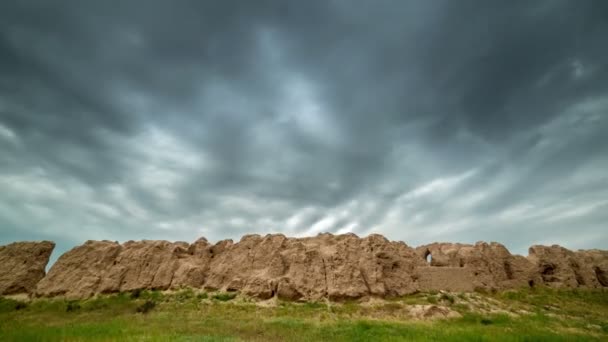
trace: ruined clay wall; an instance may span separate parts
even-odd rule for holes
[[[527,257],[512,255],[502,244],[481,242],[474,244],[436,243],[413,248],[402,242],[394,242],[376,234],[361,238],[353,234],[338,235],[326,234],[304,238],[289,238],[281,234],[261,236],[254,234],[244,236],[237,242],[225,240],[212,244],[202,237],[193,243],[160,241],[130,241],[122,244],[110,241],[89,241],[63,254],[44,277],[44,270],[48,257],[25,253],[5,253],[6,245],[0,249],[1,266],[18,264],[26,259],[39,265],[37,277],[0,277],[0,289],[12,288],[39,297],[85,298],[99,294],[148,289],[164,290],[188,287],[208,290],[237,291],[249,296],[264,299],[275,297],[291,300],[332,300],[400,296],[419,291],[449,291],[500,290],[532,286],[604,288],[608,286],[608,252],[599,250],[571,251],[559,246],[532,246]],[[11,269],[5,267],[2,274],[14,273]]]
[[[539,274],[542,283],[548,286],[556,288],[565,288],[584,287],[595,288],[608,287],[608,251],[598,250],[581,250],[574,252],[558,245],[548,246],[541,246],[537,245],[529,248],[529,254],[528,258],[535,266],[536,273]]]
[[[237,243],[227,239],[211,245],[203,238],[191,245],[182,242],[150,241],[128,242],[123,244],[107,241],[90,241],[69,251],[60,257],[37,287],[35,296],[64,296],[72,298],[83,298],[99,293],[129,291],[137,289],[175,289],[183,287],[203,288],[209,290],[239,291],[247,295],[264,299],[275,296],[293,300],[304,300],[360,298],[366,296],[398,296],[417,291],[418,287],[412,276],[416,267],[424,265],[424,260],[417,257],[415,250],[400,242],[391,242],[378,234],[360,238],[352,234],[340,235],[322,234],[313,238],[288,238],[283,235],[246,235]]]
[[[0,295],[29,294],[34,290],[37,284],[45,275],[45,269],[55,245],[52,241],[43,241],[41,242],[18,242],[3,246],[0,246]]]

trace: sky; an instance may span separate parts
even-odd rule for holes
[[[0,2],[0,244],[23,240],[55,240],[59,253],[90,239],[126,240],[155,239],[193,241],[202,236],[212,241],[255,233],[282,233],[288,236],[314,236],[321,232],[367,234],[379,233],[412,246],[438,241],[473,243],[480,240],[503,242],[512,252],[526,255],[530,244],[557,244],[573,249],[608,247],[608,1],[374,0],[249,1],[9,0]]]

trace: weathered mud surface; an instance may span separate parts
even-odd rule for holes
[[[399,296],[420,291],[446,290],[451,291],[498,290],[534,286],[608,288],[608,250],[571,251],[559,246],[532,246],[527,257],[512,255],[502,244],[480,242],[473,245],[452,243],[436,243],[413,248],[402,242],[391,242],[379,234],[360,238],[353,234],[339,235],[324,234],[306,238],[289,238],[279,235],[246,235],[238,243],[228,239],[212,244],[202,238],[193,243],[158,241],[130,241],[123,244],[109,241],[89,241],[63,254],[44,277],[23,278],[23,284],[1,278],[0,288],[21,288],[25,292],[42,297],[63,296],[71,298],[86,298],[96,294],[148,289],[166,290],[187,287],[226,291],[238,291],[246,295],[263,299],[275,297],[292,300],[317,300],[327,298],[331,300]],[[23,260],[38,260],[36,255],[13,253]],[[16,264],[18,258],[14,257],[5,264]],[[48,259],[48,254],[41,268],[42,273]],[[0,255],[7,255],[3,246]]]
[[[45,269],[55,245],[52,241],[43,241],[41,242],[18,242],[3,246],[0,246],[0,295],[28,294],[32,292],[38,283],[45,275]]]

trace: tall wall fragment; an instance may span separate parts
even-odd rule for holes
[[[55,245],[52,241],[43,241],[41,242],[16,242],[4,246],[0,246],[0,295],[29,294],[34,290],[37,284],[45,275],[45,269]]]

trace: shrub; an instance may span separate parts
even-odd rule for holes
[[[66,312],[71,312],[76,311],[81,309],[81,308],[80,304],[76,301],[69,301],[66,306]]]
[[[15,310],[19,310],[27,308],[27,303],[18,301],[15,305]]]
[[[148,300],[152,300],[156,302],[158,302],[162,300],[164,295],[159,291],[157,290],[145,290],[141,292],[140,298]]]
[[[325,303],[314,301],[309,301],[311,302],[307,302],[303,303],[303,306],[309,309],[326,309],[328,305]]]
[[[0,312],[9,312],[15,310],[19,310],[27,308],[28,304],[28,303],[20,301],[2,297],[0,297]]]
[[[144,303],[136,308],[136,312],[145,314],[146,313],[152,310],[156,305],[155,301],[147,300]]]
[[[446,293],[442,293],[440,297],[439,298],[440,301],[444,301],[449,303],[449,305],[450,305],[454,304],[455,300],[455,298],[451,295]]]
[[[86,301],[82,304],[84,310],[88,311],[99,310],[104,309],[109,307],[109,303],[113,300],[111,298],[97,297],[99,298],[94,298]]]
[[[484,325],[490,325],[494,322],[490,319],[486,318],[482,318],[480,321],[481,324]]]
[[[237,294],[235,293],[218,293],[212,296],[213,299],[221,301],[227,301],[231,300],[235,298]]]
[[[194,298],[195,296],[194,292],[192,289],[188,288],[175,293],[174,297],[176,300],[181,302],[190,300]]]
[[[132,299],[136,299],[140,298],[140,297],[142,293],[142,289],[134,289],[130,294],[130,298]]]
[[[208,294],[205,292],[201,292],[203,293],[198,293],[196,297],[196,298],[200,300],[205,299],[209,298],[208,297]]]

